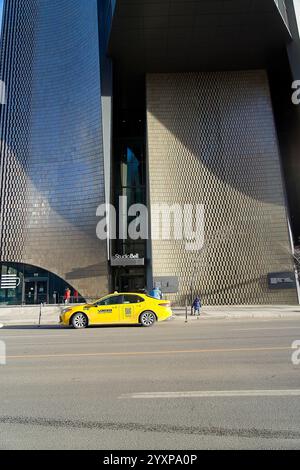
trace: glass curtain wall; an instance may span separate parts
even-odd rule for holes
[[[70,302],[79,302],[84,300],[79,293],[72,288],[69,284],[54,274],[40,268],[28,265],[15,263],[0,263],[0,305],[25,305],[52,304],[59,304],[63,303],[66,289],[70,289],[71,293]]]

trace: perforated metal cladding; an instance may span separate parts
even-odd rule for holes
[[[80,0],[15,0],[7,3],[6,25],[9,44],[4,42],[2,54],[5,58],[3,68],[11,88],[10,75],[15,76],[13,99],[17,109],[13,111],[9,108],[2,122],[2,139],[7,151],[3,167],[2,239],[1,261],[16,261],[39,266],[58,275],[67,281],[85,297],[96,297],[107,291],[108,276],[106,244],[96,238],[96,210],[99,204],[105,203],[103,155],[97,0],[84,1]],[[16,45],[13,57],[11,45],[12,41]],[[9,17],[24,18],[24,23]]]
[[[151,207],[155,204],[203,204],[205,208],[205,245],[201,252],[187,251],[184,240],[152,240],[153,276],[178,276],[180,280],[180,293],[171,297],[177,304],[184,304],[186,294],[190,294],[193,277],[194,291],[201,294],[206,304],[270,304],[297,303],[296,290],[268,290],[267,274],[271,272],[294,271],[289,253],[290,247],[279,155],[267,78],[264,71],[172,74],[151,74],[147,77],[148,151]],[[159,223],[158,215],[152,214],[152,232]]]
[[[18,262],[22,262],[26,232],[27,194],[26,174],[28,170],[31,109],[32,79],[32,71],[34,47],[35,22],[37,11],[37,2],[33,0],[25,2],[24,0],[12,0],[6,3],[4,13],[4,28],[2,37],[0,69],[1,79],[6,83],[7,101],[5,106],[1,105],[1,144],[0,189],[1,193],[0,210],[0,252],[1,260],[9,260],[13,259]]]

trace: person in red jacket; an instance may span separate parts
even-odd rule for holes
[[[64,299],[65,304],[69,304],[70,303],[71,293],[70,289],[68,288],[65,290]]]

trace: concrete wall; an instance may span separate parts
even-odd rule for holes
[[[48,306],[42,307],[41,318],[40,315],[40,306],[21,306],[16,307],[0,307],[0,325],[8,326],[13,325],[46,325],[59,324],[59,317],[62,309],[66,307],[62,306]]]

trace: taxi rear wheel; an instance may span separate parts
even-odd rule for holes
[[[153,312],[149,311],[146,311],[142,313],[140,317],[140,322],[143,327],[150,327],[154,325],[157,319],[155,314]]]
[[[87,316],[83,313],[81,313],[79,312],[73,316],[71,322],[72,326],[76,329],[82,329],[87,328],[88,324],[88,320]]]

